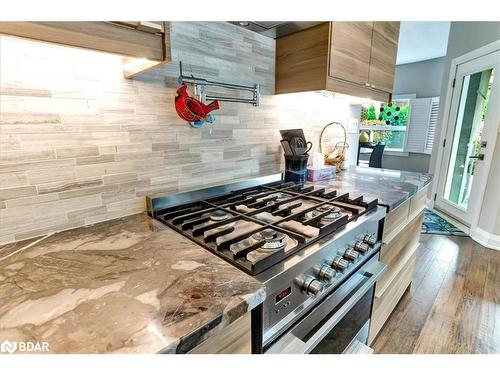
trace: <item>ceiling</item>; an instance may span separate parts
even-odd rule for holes
[[[451,22],[429,21],[401,21],[397,58],[397,64],[406,64],[441,57],[446,55],[450,26]]]

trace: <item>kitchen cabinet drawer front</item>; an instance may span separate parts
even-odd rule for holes
[[[422,212],[425,208],[427,196],[428,188],[426,187],[411,197],[410,201],[409,216],[409,220],[411,220],[415,217],[421,214]]]
[[[224,328],[220,332],[210,337],[199,345],[193,349],[188,353],[193,354],[251,354],[251,314],[250,312]]]
[[[386,215],[384,223],[383,238],[383,243],[389,243],[397,234],[400,231],[406,226],[408,217],[409,216],[410,200],[407,200],[395,209],[391,211]]]
[[[416,217],[389,243],[382,246],[381,251],[380,260],[389,267],[388,268],[382,278],[378,281],[375,296],[380,297],[390,286],[404,266],[409,258],[414,254],[419,245],[419,243],[423,214]]]
[[[356,83],[364,86],[368,81],[373,22],[331,22],[330,51],[329,76]]]
[[[369,83],[374,88],[388,92],[392,92],[394,77],[398,42],[400,22],[374,22],[373,29],[369,76]]]
[[[413,254],[398,274],[389,288],[387,288],[383,295],[379,298],[375,297],[372,313],[368,343],[371,344],[396,306],[400,299],[411,283],[415,267],[416,259],[416,254]]]

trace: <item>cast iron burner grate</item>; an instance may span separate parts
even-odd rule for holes
[[[277,181],[272,183],[234,191],[220,196],[155,211],[153,216],[165,224],[248,273],[255,275],[278,263],[307,246],[341,229],[349,222],[377,207],[377,200],[365,201],[362,196],[350,197],[348,193],[339,195],[335,190],[330,191],[312,186],[305,186],[290,182]]]

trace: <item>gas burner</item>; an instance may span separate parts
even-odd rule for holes
[[[317,211],[324,212],[336,209],[337,207],[334,206],[330,204],[326,204],[317,208]]]
[[[277,192],[269,195],[265,198],[267,202],[267,205],[271,205],[285,200],[289,198],[286,196],[281,192]]]
[[[280,251],[287,251],[286,248],[293,248],[298,245],[298,242],[294,239],[280,232],[278,232],[273,229],[266,229],[254,234],[248,239],[238,244],[235,244],[237,249],[240,246],[251,246],[257,242],[264,240],[266,242],[260,247],[250,252],[246,255],[246,259],[251,263],[255,264]]]
[[[280,205],[279,205],[277,209],[279,211],[281,211],[294,208],[294,205],[291,203],[284,203]]]
[[[222,221],[230,218],[232,215],[225,211],[221,210],[216,210],[212,212],[209,217],[211,221]]]
[[[194,194],[202,200],[192,202],[192,194],[181,193],[171,197],[148,198],[148,204],[154,217],[206,249],[235,265],[252,275],[258,275],[278,264],[302,250],[316,244],[314,248],[323,246],[322,239],[330,235],[352,230],[368,221],[374,221],[374,215],[356,220],[370,211],[383,212],[377,206],[378,200],[365,201],[362,196],[345,194],[337,195],[335,190],[328,191],[323,187],[303,186],[278,180],[276,175],[260,181],[270,181],[270,184],[259,185],[257,180],[200,190]],[[180,205],[172,207],[163,202],[178,201]],[[369,234],[377,233],[377,228],[369,230]],[[212,203],[207,209],[207,201]],[[300,261],[304,260],[299,253]],[[368,233],[366,228],[362,234]],[[352,222],[350,226],[345,225]]]
[[[312,212],[312,216],[317,216],[324,213],[328,211],[331,211],[327,215],[322,217],[321,220],[328,221],[332,221],[337,219],[341,217],[342,216],[341,209],[335,206],[330,204],[326,204],[317,208],[317,209]]]
[[[263,249],[279,249],[285,247],[287,240],[286,236],[282,233],[276,231],[272,229],[265,229],[252,235],[252,239],[259,241],[265,240],[266,242],[260,247]]]
[[[280,200],[284,199],[284,194],[281,192],[275,192],[277,193],[273,193],[269,195],[268,194],[268,198],[275,200]]]

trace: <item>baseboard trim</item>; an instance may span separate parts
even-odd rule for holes
[[[436,207],[432,208],[428,208],[428,209],[449,222],[454,225],[465,233],[469,235],[471,239],[488,248],[491,249],[500,251],[500,235],[495,235],[484,230],[476,226],[477,227],[470,228],[459,222],[457,220],[443,212]]]
[[[478,227],[474,227],[476,228],[471,228],[470,232],[470,236],[473,240],[490,249],[496,250],[500,251],[500,235],[495,235],[488,232]]]

